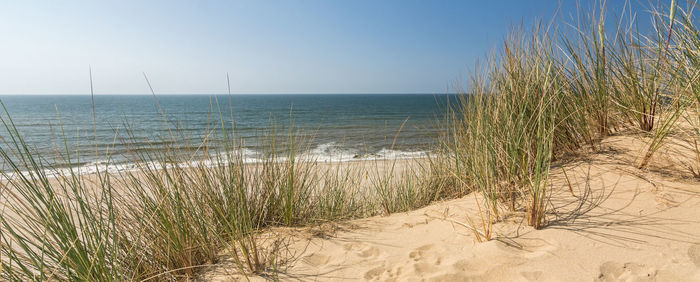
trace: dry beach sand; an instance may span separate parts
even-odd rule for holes
[[[269,237],[284,242],[286,251],[279,254],[280,263],[277,267],[277,278],[282,280],[319,281],[369,280],[382,281],[700,281],[700,181],[692,178],[682,164],[696,155],[687,145],[671,142],[660,150],[647,170],[639,170],[634,167],[643,141],[629,134],[610,137],[603,141],[597,153],[574,157],[572,161],[561,161],[552,167],[550,174],[551,206],[547,226],[540,231],[527,227],[521,214],[509,214],[494,225],[494,239],[480,244],[470,228],[468,217],[475,223],[480,224],[477,202],[480,196],[471,194],[460,199],[442,202],[414,211],[337,223],[330,223],[310,229],[277,229],[270,231]],[[201,276],[201,280],[220,281],[246,280],[238,272],[230,256],[223,251],[222,262],[206,270]],[[250,276],[249,280],[267,280],[272,276]]]

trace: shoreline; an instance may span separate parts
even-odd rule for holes
[[[338,156],[331,154],[326,155],[302,153],[295,159],[305,162],[312,162],[320,164],[350,163],[355,162],[386,161],[393,161],[428,158],[433,152],[424,150],[418,151],[406,151],[381,149],[378,153],[369,153],[362,156],[349,154]],[[162,162],[151,161],[146,163],[142,162],[126,162],[107,164],[105,160],[104,161],[90,162],[79,166],[52,168],[44,169],[46,176],[50,178],[54,178],[63,175],[89,175],[97,173],[98,169],[101,173],[108,172],[106,173],[117,174],[123,172],[132,172],[140,170],[140,167],[148,167],[152,169],[160,170],[164,168]],[[193,168],[201,166],[210,167],[217,166],[216,155],[224,156],[221,161],[227,163],[227,153],[215,154],[196,160],[164,164],[168,168],[172,168],[176,166],[183,168]],[[244,157],[241,163],[247,165],[254,165],[263,163],[269,161],[263,159],[261,155],[251,156],[249,154]],[[272,158],[277,162],[286,162],[288,157],[280,156]],[[16,172],[3,172],[13,178]],[[6,179],[5,175],[0,175],[0,179]],[[27,175],[28,171],[22,171],[23,174]]]

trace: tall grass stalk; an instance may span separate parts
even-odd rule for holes
[[[676,23],[677,28],[674,30],[676,46],[669,53],[670,61],[672,62],[674,71],[671,74],[677,82],[679,86],[677,91],[688,99],[687,103],[691,105],[686,113],[686,119],[691,126],[692,134],[696,137],[688,142],[695,151],[695,165],[690,165],[690,170],[696,178],[700,178],[700,137],[700,32],[697,27],[697,19],[694,12],[697,5],[697,1],[691,1],[688,6],[688,9],[677,9],[678,19]]]
[[[640,168],[647,166],[655,152],[661,148],[665,140],[672,132],[675,128],[676,123],[684,114],[692,102],[686,94],[689,81],[684,84],[673,71],[664,71],[664,75],[655,76],[653,80],[663,80],[655,84],[654,94],[657,101],[663,97],[671,102],[664,105],[658,105],[658,107],[663,107],[664,111],[660,125],[653,131],[646,150],[641,159],[637,167]],[[676,1],[672,0],[667,23],[663,19],[662,13],[658,12],[654,12],[656,23],[656,45],[658,46],[656,70],[667,69],[676,69],[677,67],[673,60],[668,60],[667,58],[671,52],[670,45],[674,29],[676,10]],[[656,102],[654,105],[656,110],[657,105]],[[666,89],[670,91],[663,91]]]
[[[561,44],[570,63],[565,68],[568,78],[567,86],[571,92],[569,96],[577,106],[582,106],[588,121],[580,124],[585,125],[593,132],[587,134],[597,134],[598,138],[606,136],[610,133],[610,82],[608,55],[609,50],[606,29],[605,1],[601,2],[596,2],[599,12],[588,17],[582,16],[584,21],[572,26],[574,31],[574,36],[561,35]],[[592,139],[588,141],[593,145]],[[590,23],[585,22],[590,19]]]

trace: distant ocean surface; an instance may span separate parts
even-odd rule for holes
[[[436,141],[437,120],[444,113],[447,104],[454,96],[442,94],[311,94],[278,95],[156,95],[98,95],[94,96],[96,127],[96,139],[92,111],[92,100],[90,95],[0,95],[1,100],[26,143],[42,157],[44,163],[56,167],[68,167],[69,163],[56,157],[56,147],[64,154],[66,144],[71,156],[70,166],[88,169],[106,161],[108,155],[113,168],[129,168],[126,151],[157,150],[171,140],[168,127],[179,135],[177,148],[196,151],[207,135],[211,144],[222,148],[221,117],[230,130],[233,118],[237,137],[241,138],[247,161],[254,162],[260,155],[260,141],[267,128],[276,124],[280,136],[287,134],[291,116],[295,129],[303,131],[311,143],[304,154],[320,161],[345,161],[378,158],[407,158],[424,156]],[[7,131],[3,129],[0,134],[5,139],[0,146],[7,148]],[[2,170],[8,170],[6,162],[2,160]],[[161,109],[167,118],[168,126],[165,125]],[[97,155],[94,145],[97,140]],[[208,134],[216,129],[216,134]],[[398,138],[393,142],[398,131]]]

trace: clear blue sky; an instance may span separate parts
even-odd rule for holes
[[[96,94],[128,94],[149,93],[142,72],[147,73],[157,93],[226,93],[225,73],[230,73],[232,93],[444,93],[446,88],[465,76],[473,65],[504,37],[510,26],[529,22],[538,17],[550,19],[560,5],[559,1],[522,0],[502,1],[346,1],[326,0],[314,1],[48,1],[3,1],[0,5],[0,94],[89,94],[88,66],[92,66]],[[575,8],[575,2],[566,0],[558,16],[569,15]]]

